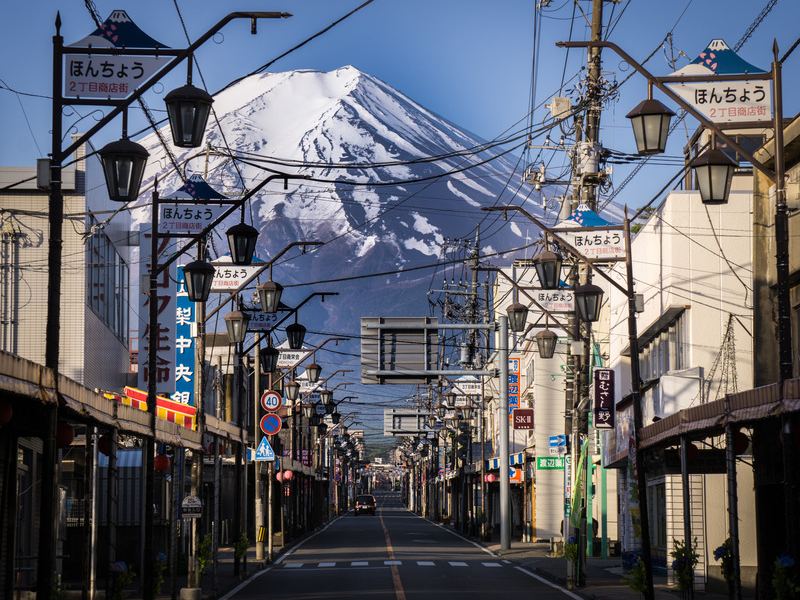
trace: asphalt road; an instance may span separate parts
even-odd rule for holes
[[[473,598],[484,600],[498,599],[507,600],[565,600],[578,597],[553,587],[509,562],[495,557],[468,541],[404,509],[396,493],[376,493],[378,508],[376,516],[341,516],[317,535],[310,538],[272,567],[253,578],[231,596],[230,600],[270,599],[275,600],[432,600]]]

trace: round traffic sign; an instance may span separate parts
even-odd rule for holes
[[[266,435],[275,435],[279,433],[282,427],[282,420],[276,413],[268,413],[261,418],[260,423],[260,430]]]
[[[281,395],[274,391],[270,390],[265,390],[261,396],[260,401],[261,406],[264,410],[272,412],[278,411],[281,407],[282,403],[282,399]]]

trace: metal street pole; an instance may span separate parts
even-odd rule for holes
[[[256,547],[256,561],[264,561],[264,542],[260,541],[259,535],[261,529],[264,525],[262,483],[260,469],[260,461],[254,460],[254,508],[255,512],[254,519],[254,523]],[[261,381],[261,347],[262,335],[256,335],[256,341],[254,359],[253,411],[254,437],[254,442],[258,445],[259,437],[259,413],[261,390],[260,379]]]
[[[499,318],[499,357],[500,363],[499,417],[500,433],[499,438],[500,450],[499,454],[500,488],[500,526],[501,531],[500,552],[510,550],[510,525],[509,521],[510,513],[509,448],[508,388],[508,367],[509,359],[508,336],[508,317],[502,314]]]

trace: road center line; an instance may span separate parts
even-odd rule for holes
[[[407,600],[399,573],[399,570],[396,564],[391,564],[390,566],[395,594],[396,600]],[[381,510],[378,515],[384,534],[389,560],[394,561],[395,557],[389,533],[384,521]]]

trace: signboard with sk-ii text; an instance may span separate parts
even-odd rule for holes
[[[108,18],[93,32],[79,41],[64,47],[63,56],[64,89],[63,94],[65,98],[102,99],[116,99],[127,98],[174,58],[160,55],[158,49],[168,49],[169,47],[155,40],[142,31],[123,10],[114,10]],[[125,56],[125,48],[141,50],[152,50],[152,55]],[[89,54],[80,52],[89,48],[96,49],[108,48],[109,54]]]
[[[177,277],[175,262],[158,274],[154,301],[157,307],[158,317],[156,331],[151,332],[149,325],[149,268],[151,260],[151,236],[149,228],[142,228],[140,236],[140,284],[138,310],[139,318],[138,387],[144,390],[148,389],[148,356],[150,344],[154,344],[156,355],[156,394],[172,397],[175,391],[176,375],[175,361],[176,355],[176,292],[174,283]],[[158,242],[158,257],[162,258],[171,255],[175,250],[175,243],[162,237]]]
[[[520,375],[521,359],[518,357],[510,357],[508,361],[508,412],[510,416],[514,409],[518,408],[520,404],[520,385],[521,387]]]
[[[673,76],[700,76],[708,81],[680,83],[667,82],[670,88],[709,120],[718,123],[733,123],[772,120],[771,84],[769,80],[726,81],[726,75],[756,74],[761,75],[767,72],[751,64],[743,59],[721,39],[713,39],[708,45],[692,62],[670,75]]]
[[[185,278],[182,266],[177,268],[176,320],[175,324],[175,391],[172,395],[172,399],[183,404],[195,406],[194,389],[195,349],[195,340],[193,336],[193,330],[195,319],[195,303],[189,300],[185,287]]]
[[[594,373],[594,427],[597,429],[614,429],[614,402],[615,388],[614,371],[611,369],[605,369],[595,368]]]
[[[534,410],[531,408],[518,408],[513,410],[513,428],[520,430],[533,430],[534,426]]]

